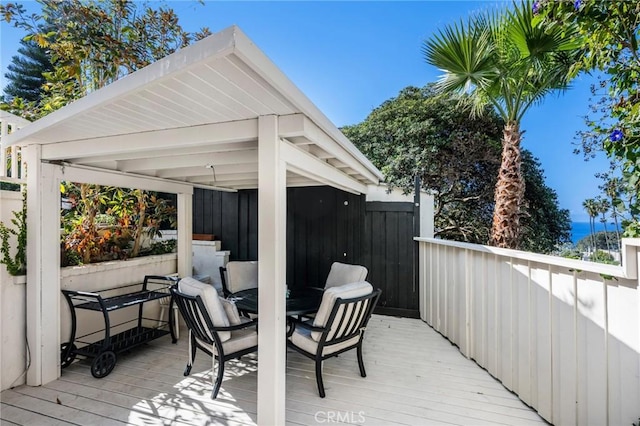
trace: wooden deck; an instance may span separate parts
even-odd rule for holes
[[[473,362],[463,357],[454,346],[419,320],[380,316],[373,316],[365,344],[365,360],[368,378],[359,377],[355,350],[325,362],[324,375],[327,398],[321,399],[317,394],[313,363],[295,352],[288,352],[287,377],[287,424],[312,424],[351,423],[371,425],[498,425],[522,425],[547,424],[540,417]],[[251,355],[229,363],[218,399],[211,401],[211,359],[200,351],[190,377],[183,377],[182,372],[187,358],[186,339],[182,338],[178,345],[172,345],[167,336],[120,357],[114,371],[104,379],[93,379],[86,362],[78,362],[64,370],[60,379],[41,387],[21,386],[1,393],[0,418],[3,424],[42,425],[101,425],[122,424],[151,425],[256,424],[256,400],[257,356]]]

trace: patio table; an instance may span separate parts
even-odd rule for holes
[[[313,287],[291,289],[289,296],[286,301],[286,312],[287,316],[296,316],[309,314],[317,312],[321,302],[324,289]],[[228,298],[234,302],[239,310],[254,314],[258,314],[258,288],[253,288],[234,293]]]

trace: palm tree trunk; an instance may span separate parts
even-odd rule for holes
[[[617,241],[617,248],[619,253],[621,253],[621,242],[620,231],[619,227],[617,211],[615,205],[613,208],[613,216],[615,225],[615,229]],[[613,199],[612,201],[612,206],[613,204]]]
[[[607,251],[610,252],[611,250],[608,233],[607,225],[606,221],[606,217],[604,213],[603,213],[601,221],[603,223],[604,227],[605,236],[605,240],[607,248]]]
[[[588,254],[594,253],[597,249],[597,242],[595,232],[595,219],[590,213],[589,220],[590,231],[591,249],[591,253]]]
[[[517,249],[520,241],[520,210],[524,196],[525,184],[521,171],[521,157],[520,144],[522,135],[519,129],[519,123],[511,121],[506,124],[503,130],[503,139],[502,144],[503,148],[501,164],[495,190],[495,203],[491,235],[490,245],[499,247]]]

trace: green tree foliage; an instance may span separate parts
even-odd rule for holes
[[[599,83],[592,86],[592,101],[586,120],[589,130],[579,133],[582,143],[582,151],[589,158],[595,151],[604,150],[623,178],[615,185],[619,195],[615,200],[616,214],[624,214],[623,223],[626,236],[635,237],[640,235],[640,160],[640,2],[623,0],[585,0],[572,2],[559,2],[545,1],[540,4],[543,18],[560,29],[568,25],[577,26],[584,40],[583,51],[571,70],[572,75],[582,72],[591,72],[595,70],[602,72]]]
[[[586,252],[590,251],[591,252],[598,250],[608,250],[608,243],[610,244],[611,241],[616,241],[617,236],[615,232],[611,231],[605,232],[606,231],[601,231],[585,237],[581,239],[576,243],[576,247],[579,251]]]
[[[194,34],[186,32],[181,26],[173,9],[164,7],[152,8],[149,3],[126,0],[37,0],[41,7],[41,13],[28,14],[22,5],[11,2],[0,4],[0,13],[6,21],[26,31],[25,41],[36,44],[47,52],[53,68],[43,74],[45,81],[42,96],[36,100],[16,96],[0,107],[27,119],[34,120],[52,112],[187,45],[192,41],[206,37],[210,32],[205,28]],[[169,218],[172,214],[170,206],[153,194],[138,190],[125,190],[82,184],[65,183],[67,195],[73,199],[74,208],[63,215],[63,228],[62,243],[67,252],[66,260],[88,262],[135,256],[141,252],[143,234],[155,232],[160,222]],[[101,228],[96,219],[112,207],[120,226],[115,230]]]
[[[504,121],[502,144],[502,161],[495,190],[495,204],[490,244],[510,248],[518,248],[521,240],[521,223],[525,186],[521,169],[520,145],[522,138],[520,123],[529,107],[539,102],[548,94],[554,91],[567,89],[568,83],[568,69],[578,45],[573,28],[569,26],[559,28],[553,25],[547,25],[545,21],[534,19],[535,7],[530,1],[524,1],[501,13],[489,12],[471,18],[466,22],[446,26],[424,44],[425,61],[445,71],[437,86],[443,92],[470,93],[477,106],[475,113],[484,111],[486,105],[490,105]]]
[[[8,72],[4,75],[8,82],[4,89],[5,97],[10,100],[16,97],[21,98],[27,102],[38,102],[42,96],[44,91],[43,86],[46,81],[44,74],[53,71],[53,66],[45,49],[42,48],[33,41],[21,40],[21,46],[18,50],[18,55],[13,56],[10,63],[7,67]]]
[[[431,85],[422,88],[406,87],[396,97],[386,101],[376,109],[360,124],[344,127],[343,132],[383,171],[387,183],[408,192],[413,190],[414,175],[420,176],[423,188],[435,192],[435,233],[441,238],[485,244],[489,237],[493,205],[493,192],[500,163],[500,139],[503,122],[491,111],[470,118],[469,112],[472,107],[469,98],[438,94]],[[558,243],[568,239],[568,211],[558,209],[556,194],[544,184],[543,174],[537,161],[529,152],[524,151],[523,170],[527,180],[524,226],[523,248],[548,253]]]
[[[25,30],[26,34],[25,40],[32,41],[49,52],[54,69],[46,74],[46,96],[39,102],[30,102],[17,96],[4,108],[31,119],[38,118],[60,108],[68,103],[102,87],[187,45],[194,39],[199,39],[211,34],[206,28],[194,34],[186,32],[180,25],[176,13],[170,8],[152,8],[146,3],[123,0],[90,1],[70,0],[38,0],[41,6],[41,13],[28,15],[22,5],[11,3],[0,5],[0,12],[7,21]]]
[[[0,222],[0,263],[4,264],[7,270],[10,275],[22,275],[26,273],[26,267],[27,263],[26,252],[27,237],[26,224],[27,214],[26,191],[23,194],[22,210],[13,212],[13,217],[11,220],[12,228]],[[12,237],[16,239],[16,248],[13,254],[8,240]]]

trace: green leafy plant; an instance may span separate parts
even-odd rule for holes
[[[159,255],[163,254],[172,253],[176,251],[177,244],[177,240],[171,239],[172,240],[159,241],[152,243],[148,248],[141,251],[140,255]]]
[[[63,192],[70,207],[62,214],[62,264],[66,266],[137,257],[143,255],[167,253],[172,250],[157,247],[152,254],[147,247],[149,238],[159,235],[161,223],[176,228],[176,210],[169,201],[153,193],[136,189],[130,189],[64,182]]]
[[[593,262],[616,265],[620,263],[614,260],[613,256],[609,253],[605,251],[599,250],[598,250],[590,256],[590,260]]]
[[[26,222],[27,214],[26,191],[23,191],[23,203],[21,211],[13,212],[14,217],[11,221],[15,228],[8,228],[4,223],[0,222],[0,237],[1,241],[0,252],[1,256],[0,263],[5,264],[8,273],[14,276],[26,274],[26,269],[27,265],[26,258],[27,231]],[[12,257],[9,241],[12,235],[16,237],[17,243],[15,254]]]

